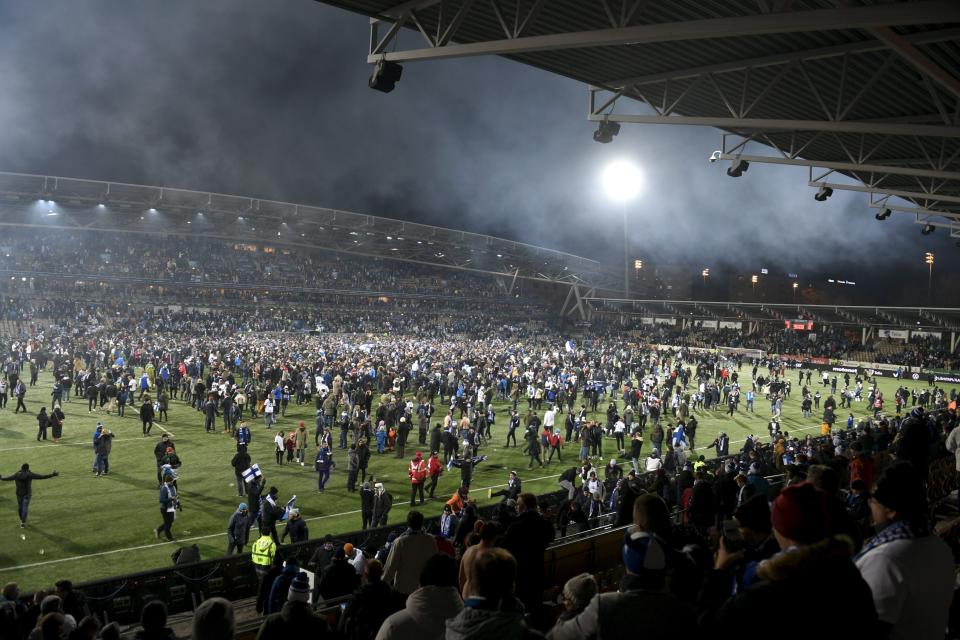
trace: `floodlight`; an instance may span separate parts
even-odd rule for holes
[[[619,133],[621,126],[618,122],[614,122],[607,120],[603,120],[599,122],[597,130],[594,132],[593,137],[594,141],[605,144],[611,142],[615,136]]]
[[[620,160],[612,163],[603,171],[602,180],[605,190],[610,198],[617,201],[627,201],[637,196],[642,188],[642,175],[639,169],[631,162],[624,160]]]
[[[880,221],[885,220],[890,217],[892,213],[891,209],[885,208],[876,214],[875,213],[875,218]]]
[[[815,200],[821,202],[826,201],[833,193],[833,188],[826,186],[821,186],[817,193],[814,197]]]
[[[385,93],[389,93],[395,88],[395,84],[400,80],[403,68],[400,64],[381,59],[375,66],[373,74],[369,77],[368,86],[371,88]]]
[[[719,150],[714,150],[709,157],[709,162],[714,163],[721,159],[722,152]]]
[[[925,225],[924,226],[921,231],[922,235],[928,235],[932,234],[935,230],[935,226],[929,223]]]
[[[729,177],[739,177],[749,169],[749,162],[741,159],[736,159],[732,161],[731,165],[726,172]]]

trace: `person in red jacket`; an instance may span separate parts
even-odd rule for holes
[[[439,452],[433,451],[427,463],[427,469],[430,480],[429,491],[429,495],[430,499],[433,499],[438,480],[443,471],[443,465],[439,459]]]
[[[415,498],[418,492],[421,505],[424,501],[424,485],[427,475],[427,463],[423,460],[421,452],[417,452],[414,458],[409,464],[408,474],[411,482],[411,491],[410,506],[415,507]]]

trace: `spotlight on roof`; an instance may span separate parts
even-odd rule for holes
[[[373,89],[386,93],[391,92],[395,87],[396,82],[400,80],[402,73],[403,67],[399,64],[385,60],[381,60],[375,64],[373,74],[369,77],[368,86]]]
[[[925,224],[921,231],[922,236],[923,235],[928,235],[932,234],[935,230],[935,226],[931,224]]]
[[[885,208],[876,214],[875,213],[875,218],[880,221],[885,220],[890,217],[892,213],[891,209]]]
[[[814,197],[815,200],[821,202],[825,201],[832,196],[833,192],[833,188],[826,186],[821,186],[817,193]]]
[[[613,122],[608,120],[603,120],[599,122],[597,130],[593,133],[593,138],[595,142],[606,144],[612,142],[613,138],[620,132],[621,125],[617,122]]]
[[[714,163],[721,159],[722,152],[719,150],[714,150],[709,157],[709,162]]]
[[[732,161],[731,165],[726,172],[729,177],[741,177],[743,173],[749,169],[749,162],[741,159],[736,159]]]

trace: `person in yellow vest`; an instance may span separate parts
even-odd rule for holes
[[[277,550],[277,545],[273,539],[269,528],[262,528],[260,532],[261,536],[254,543],[251,550],[251,557],[258,579],[262,580],[264,576],[268,573],[273,563]]]

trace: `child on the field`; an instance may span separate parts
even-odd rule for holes
[[[386,428],[383,422],[381,421],[378,426],[375,434],[377,443],[377,450],[378,454],[383,454],[385,450],[387,434],[386,432]]]

